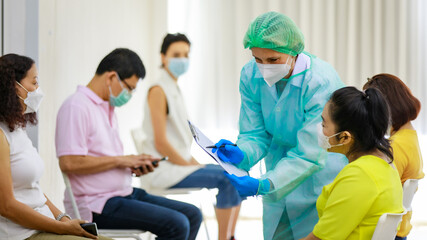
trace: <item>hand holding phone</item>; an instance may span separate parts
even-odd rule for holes
[[[155,166],[157,166],[160,161],[167,161],[168,159],[167,155],[166,157],[161,158],[160,160],[156,160],[151,163]]]
[[[139,170],[142,174],[146,174],[153,171],[154,170],[153,167],[158,167],[159,162],[162,161],[168,160],[168,158],[167,156],[157,160],[154,160],[153,162],[152,159],[146,161],[152,161],[151,164],[149,167],[149,165],[145,165],[138,167],[140,168],[135,168],[135,170]],[[137,173],[136,172],[136,176],[142,175]]]
[[[84,223],[79,225],[87,232],[93,235],[98,236],[98,231],[96,223]]]

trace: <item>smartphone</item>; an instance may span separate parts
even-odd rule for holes
[[[152,162],[153,165],[157,165],[160,161],[167,161],[168,159],[167,155],[166,157],[161,158],[160,160],[156,160]]]
[[[84,224],[80,224],[80,225],[84,230],[93,235],[98,236],[98,231],[96,223],[82,223]]]
[[[156,160],[152,162],[152,165],[156,167],[160,161],[167,161],[168,159],[167,155],[166,157],[161,158],[160,160]],[[140,171],[143,172],[143,168],[141,167],[139,167]]]

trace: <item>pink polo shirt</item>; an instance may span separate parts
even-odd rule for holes
[[[63,103],[59,111],[57,116],[55,141],[57,157],[68,155],[84,155],[100,157],[105,156],[123,156],[123,147],[119,135],[117,120],[114,111],[114,107],[111,107],[108,101],[103,100],[91,90],[84,86],[79,86],[76,92]],[[84,175],[68,174],[70,181],[82,219],[92,222],[92,216],[91,212],[101,213],[106,201],[111,198],[117,196],[125,196],[131,194],[133,190],[131,183],[131,173],[130,169],[117,168],[98,173]],[[73,213],[72,206],[69,200],[68,194],[65,194],[64,203],[67,213]]]

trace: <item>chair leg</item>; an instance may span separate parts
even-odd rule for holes
[[[201,201],[199,204],[200,206],[201,211],[202,209],[202,214],[203,224],[205,229],[207,240],[210,240],[208,229],[205,217],[203,213],[203,209]]]
[[[202,192],[205,189],[201,189],[203,190],[198,192],[200,193],[199,194],[203,197],[199,198],[201,197],[198,198],[201,199],[201,201],[199,203],[200,208],[202,212],[202,216],[204,228],[206,233],[207,240],[210,240],[209,232],[208,229],[205,217],[203,213],[203,199],[205,196],[206,195]],[[208,193],[210,193],[209,190],[208,191],[207,189]]]

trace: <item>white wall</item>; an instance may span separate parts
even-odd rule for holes
[[[243,38],[250,22],[263,12],[276,11],[289,15],[301,29],[305,37],[305,50],[328,62],[336,69],[344,83],[361,88],[368,77],[385,72],[399,76],[412,90],[414,94],[427,106],[427,98],[424,94],[427,90],[425,78],[427,61],[426,32],[427,1],[421,0],[386,0],[266,0],[169,0],[169,30],[185,32],[192,42],[189,73],[180,83],[187,98],[190,116],[202,128],[212,128],[216,131],[220,129],[227,133],[231,129],[237,129],[237,125],[240,102],[238,86],[241,67],[252,57],[250,51],[243,48]],[[427,134],[427,126],[421,123],[427,122],[427,111],[422,110],[416,128]]]
[[[3,11],[4,15],[1,16],[3,21],[2,25],[3,35],[0,44],[2,44],[3,50],[2,54],[14,53],[27,56],[31,58],[38,64],[38,8],[39,0],[3,0],[2,2],[4,7]],[[33,144],[37,149],[38,145],[38,126],[28,125],[26,129],[27,133],[32,141]]]
[[[41,181],[42,187],[52,201],[61,207],[64,187],[55,152],[54,137],[57,111],[65,99],[75,92],[77,85],[86,85],[92,78],[99,63],[103,57],[117,47],[125,47],[137,52],[142,59],[147,71],[146,78],[153,78],[159,62],[160,40],[166,32],[166,0],[160,0],[124,0],[120,1],[114,0],[42,0],[40,4],[40,46],[39,75],[45,95],[39,115],[40,143],[40,153],[46,164],[45,173]],[[129,136],[130,129],[140,125],[142,115],[142,100],[139,93],[136,93],[129,103],[117,111],[123,141],[126,153],[133,152],[133,144]]]

